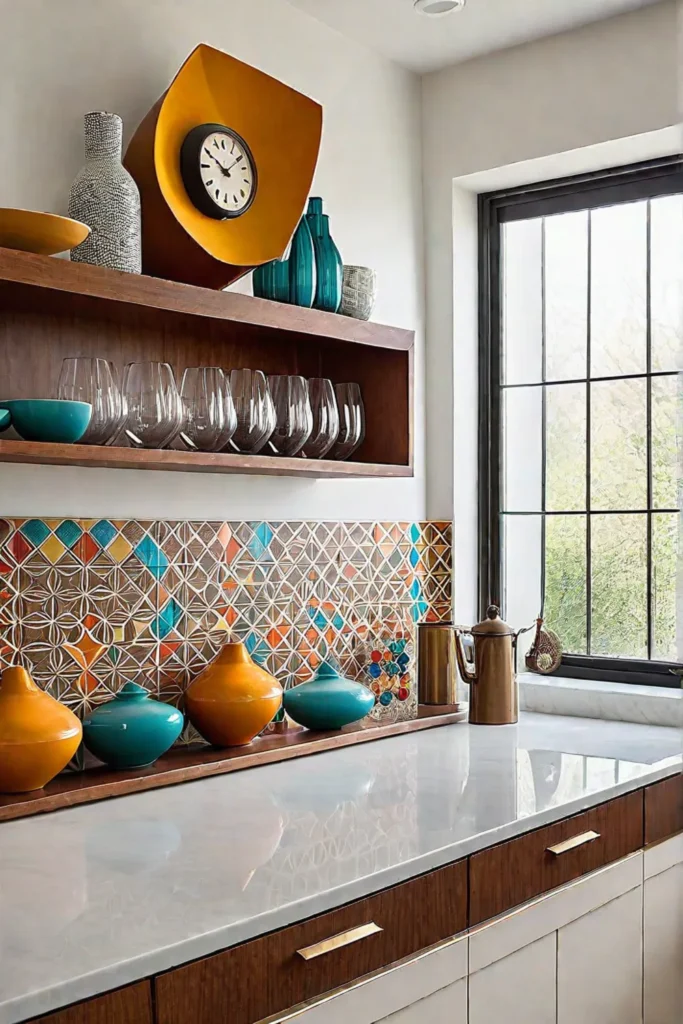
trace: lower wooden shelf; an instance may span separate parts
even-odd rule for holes
[[[212,473],[230,473],[321,478],[386,477],[412,477],[414,472],[410,466],[279,457],[263,455],[248,455],[225,453],[209,453],[169,450],[143,450],[121,447],[107,447],[7,440],[0,440],[0,462],[77,466],[86,467]]]
[[[318,753],[329,750],[464,721],[467,716],[467,704],[440,707],[421,706],[416,720],[388,724],[370,721],[327,732],[310,731],[293,725],[282,732],[273,732],[257,737],[249,746],[223,749],[201,746],[174,748],[151,767],[132,771],[116,771],[103,766],[86,770],[61,774],[42,790],[18,794],[0,794],[0,822],[40,814],[73,806],[144,791]]]

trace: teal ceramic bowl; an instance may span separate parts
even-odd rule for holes
[[[8,428],[10,424],[10,413],[6,410],[0,410],[0,432]]]
[[[184,717],[175,707],[152,699],[144,687],[128,682],[113,700],[96,708],[83,722],[83,737],[86,748],[96,757],[113,768],[130,769],[146,767],[152,764],[173,745],[183,731]]]
[[[92,413],[92,406],[85,402],[50,399],[0,401],[0,430],[4,430],[11,425],[23,440],[53,443],[76,443],[82,438],[88,427]],[[3,424],[1,417],[4,409],[9,415],[9,420]]]
[[[324,662],[310,683],[304,683],[284,692],[284,706],[286,713],[297,723],[311,730],[335,730],[364,718],[376,704],[374,694],[364,685],[342,677],[335,666],[329,662]]]

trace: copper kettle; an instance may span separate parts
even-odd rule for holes
[[[515,666],[517,633],[500,618],[498,606],[490,605],[484,620],[468,630],[456,627],[456,650],[459,669],[463,680],[471,685],[469,712],[469,723],[488,725],[512,724],[518,722],[518,689]],[[466,650],[463,640],[464,635],[472,635],[474,650]]]

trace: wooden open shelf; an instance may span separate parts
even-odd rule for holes
[[[366,438],[350,463],[235,455],[31,443],[0,439],[0,461],[126,468],[350,478],[413,476],[413,331],[259,299],[233,292],[221,292],[0,248],[0,398],[54,397],[63,357],[79,355],[105,357],[121,368],[128,362],[149,358],[170,362],[179,377],[187,366],[251,367],[268,373],[328,377],[336,383],[359,382],[366,408]]]
[[[150,767],[134,771],[116,771],[103,766],[79,772],[62,773],[42,790],[18,794],[0,794],[0,822],[26,817],[114,797],[122,796],[291,759],[407,733],[462,722],[467,718],[467,704],[439,707],[421,706],[416,720],[388,724],[366,720],[361,723],[345,727],[341,730],[325,732],[312,731],[293,725],[284,731],[269,733],[258,737],[247,746],[217,750],[211,747],[175,747]]]

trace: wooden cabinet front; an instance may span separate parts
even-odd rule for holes
[[[148,980],[138,984],[111,992],[103,996],[79,1003],[50,1015],[33,1019],[31,1024],[153,1024],[151,984]]]
[[[466,929],[467,919],[467,863],[462,861],[342,908],[263,937],[158,977],[155,981],[157,1024],[215,1024],[229,1020],[231,1024],[249,1024],[350,982]]]
[[[628,855],[643,847],[643,790],[631,793],[582,813],[476,854],[470,858],[470,925],[481,923],[539,895]]]
[[[645,789],[645,843],[649,844],[661,841],[683,830],[683,774],[679,774],[650,786]]]

